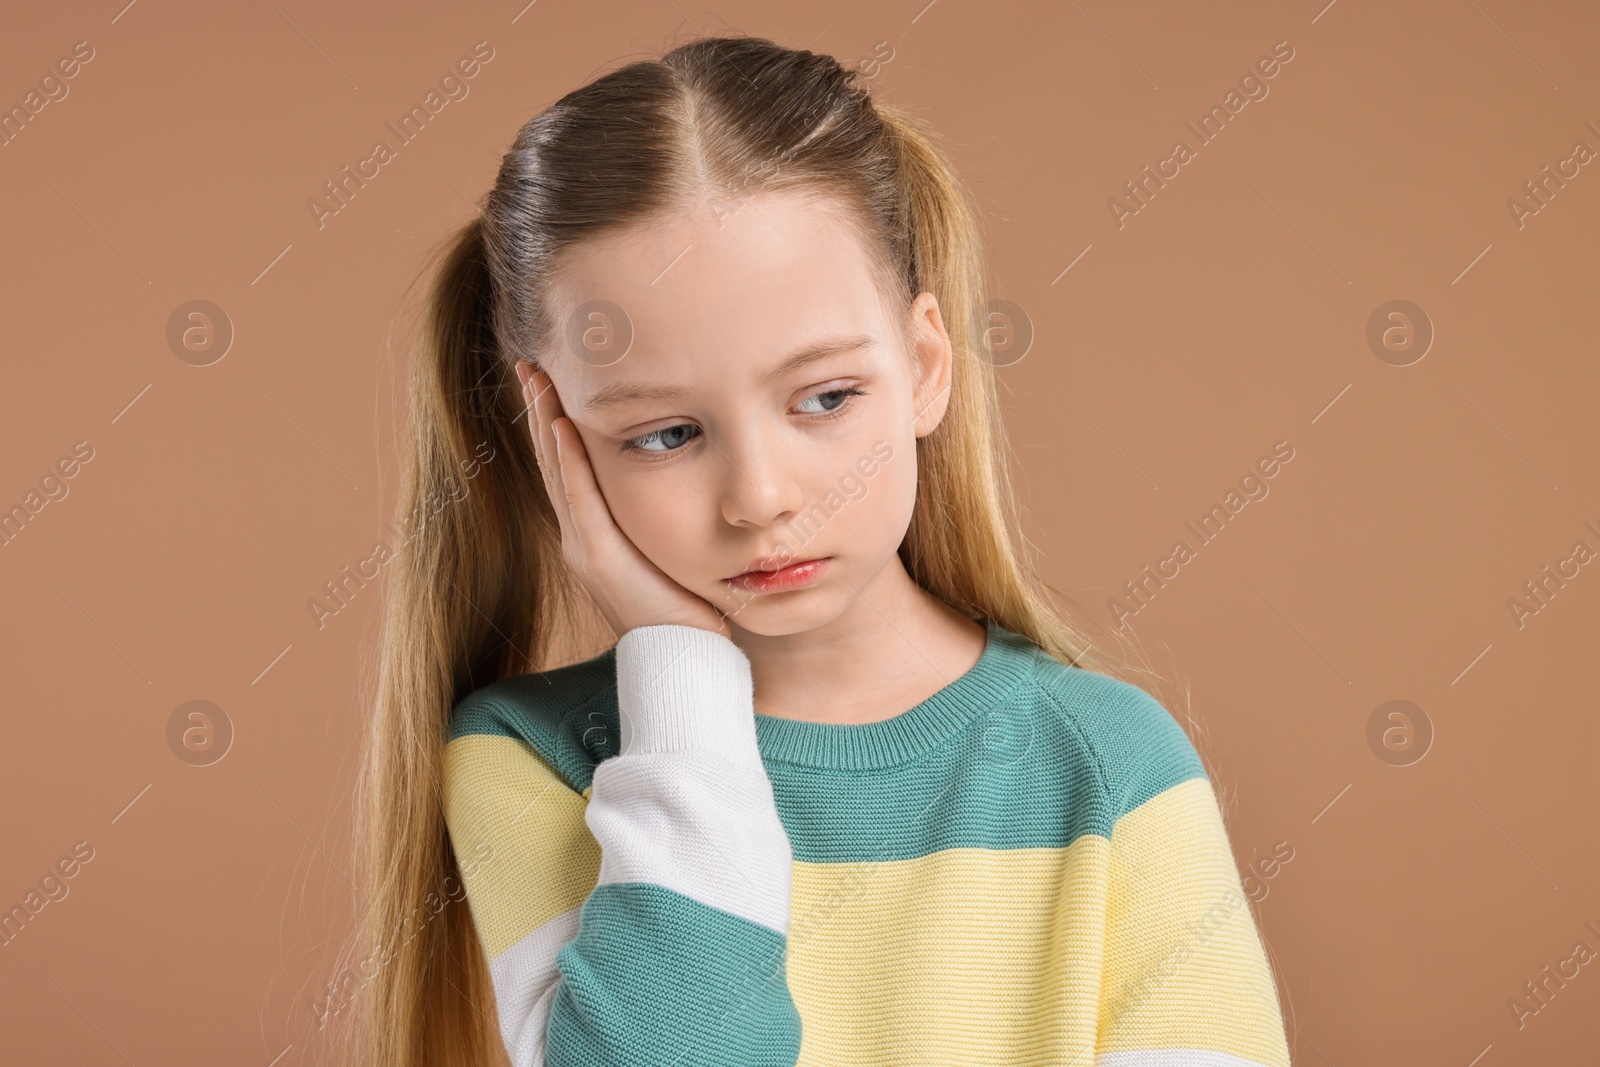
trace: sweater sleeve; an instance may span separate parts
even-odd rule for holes
[[[1158,701],[1138,693],[1135,735],[1142,752],[1124,776],[1113,775],[1113,794],[1120,802],[1110,838],[1104,957],[1095,1056],[1096,1067],[1173,1067],[1178,1064],[1208,1067],[1289,1067],[1290,1060],[1276,984],[1234,858],[1215,793],[1187,736]]]
[[[616,645],[619,752],[595,766],[586,804],[526,742],[494,737],[501,759],[486,763],[469,745],[446,755],[445,816],[457,854],[489,855],[466,879],[467,897],[490,965],[500,1028],[514,1066],[744,1064],[792,1066],[799,1056],[800,1020],[786,977],[792,852],[757,745],[749,661],[730,639],[703,629],[666,623],[629,630]]]

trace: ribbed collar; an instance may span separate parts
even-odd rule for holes
[[[755,714],[759,747],[765,761],[800,765],[819,769],[849,771],[882,768],[913,761],[957,733],[979,716],[1003,703],[1035,671],[1042,653],[1032,642],[989,619],[983,619],[987,632],[986,646],[977,664],[911,709],[886,720],[862,724],[828,724]]]

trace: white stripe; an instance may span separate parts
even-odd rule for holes
[[[1158,1049],[1121,1051],[1102,1054],[1096,1058],[1096,1067],[1264,1067],[1258,1061],[1250,1060],[1215,1050],[1192,1048],[1164,1048]]]
[[[759,753],[753,708],[753,679],[749,659],[736,643],[722,634],[682,624],[656,624],[631,629],[620,638],[615,650],[621,755],[648,752],[716,752],[747,767],[764,770]]]
[[[551,1006],[559,983],[556,955],[561,948],[576,937],[579,932],[581,905],[549,920],[511,946],[489,965],[502,1036],[514,1067],[543,1067],[545,1041]]]
[[[671,752],[615,756],[597,765],[585,819],[602,851],[598,883],[648,882],[664,886],[709,906],[787,934],[793,865],[790,841],[777,813],[771,785],[763,769],[753,773],[714,753]]]
[[[596,766],[585,819],[602,851],[598,883],[646,882],[664,886],[709,906],[787,934],[792,874],[792,851],[757,744],[750,663],[742,650],[725,635],[686,625],[658,624],[631,629],[618,640],[616,655],[619,716],[619,753]]]

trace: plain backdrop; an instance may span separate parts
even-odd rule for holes
[[[393,325],[425,252],[470,217],[521,123],[573,87],[702,32],[751,33],[862,65],[876,93],[931,122],[979,199],[996,285],[1033,342],[998,370],[1030,544],[1086,627],[1112,626],[1116,599],[1216,781],[1283,997],[1296,1064],[1508,1067],[1592,1061],[1600,1034],[1600,963],[1576,963],[1576,945],[1600,952],[1600,863],[1595,848],[1600,542],[1596,255],[1600,209],[1600,7],[1556,2],[1029,3],[533,3],[402,4],[110,2],[13,8],[0,35],[0,107],[50,98],[0,145],[1,507],[39,508],[0,548],[4,714],[0,754],[0,909],[22,904],[64,862],[65,889],[0,946],[0,1059],[6,1063],[310,1065],[328,1058],[314,1008],[351,924],[349,801],[384,588],[380,577],[321,622],[309,604],[384,538],[395,511],[404,360]],[[494,57],[333,216],[310,206],[480,41]],[[233,734],[223,759],[203,766],[176,757],[168,723],[191,700],[221,710]],[[1277,46],[1292,54],[1207,144],[1189,131]],[[198,300],[233,338],[209,365],[168,332]],[[1194,554],[1141,605],[1125,591],[1182,539]],[[1140,202],[1126,191],[1183,139],[1194,155]],[[1233,491],[1244,506],[1204,545],[1187,528]],[[1245,478],[1281,441],[1293,455],[1259,484]],[[80,41],[92,58],[52,81]]]

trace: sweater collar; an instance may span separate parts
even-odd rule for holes
[[[764,761],[843,771],[871,770],[912,762],[1008,699],[1033,673],[1043,652],[1022,636],[985,617],[986,644],[978,662],[959,677],[907,711],[881,721],[862,724],[820,723],[755,714],[758,743]]]

